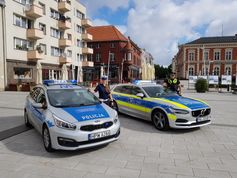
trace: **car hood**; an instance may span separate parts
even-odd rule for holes
[[[200,108],[205,108],[209,107],[207,103],[204,102],[199,100],[186,97],[175,95],[171,95],[173,96],[166,96],[161,98],[157,98],[157,99],[162,100],[165,102],[166,102],[178,107],[179,108],[183,106],[183,108],[186,108],[187,107],[191,109],[191,110],[202,109]]]
[[[96,105],[86,106],[74,107],[56,108],[54,107],[51,109],[52,113],[61,119],[72,123],[85,122],[89,122],[93,120],[102,119],[102,120],[105,119],[107,120],[114,116],[114,113],[110,111],[113,109],[109,110],[104,104],[98,104]]]

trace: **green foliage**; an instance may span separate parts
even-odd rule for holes
[[[156,65],[155,66],[155,75],[156,79],[163,79],[168,77],[172,70],[172,65],[170,65],[167,67],[161,66],[158,64]]]
[[[199,93],[205,93],[208,89],[208,87],[207,80],[202,78],[198,78],[200,79],[197,79],[195,86],[196,91]]]

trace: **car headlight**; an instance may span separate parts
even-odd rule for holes
[[[76,129],[76,125],[65,121],[61,119],[54,115],[53,114],[54,121],[56,126],[60,128],[71,130],[75,130]]]
[[[114,118],[114,123],[116,124],[118,121],[118,114],[116,112],[116,116]]]
[[[172,107],[170,107],[171,112],[175,113],[176,114],[187,114],[190,112],[188,110],[180,109]]]

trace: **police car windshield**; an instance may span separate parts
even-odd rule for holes
[[[168,89],[163,88],[165,87],[159,86],[144,86],[146,87],[142,87],[145,91],[150,97],[161,97],[169,95],[177,95],[175,92]]]
[[[100,102],[92,93],[87,90],[83,89],[52,89],[47,91],[50,104],[55,107],[78,107],[82,106],[95,105],[100,103]]]

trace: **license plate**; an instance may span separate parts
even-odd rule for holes
[[[91,134],[88,135],[90,141],[91,140],[105,137],[110,135],[110,131],[102,131],[104,132],[100,132]]]

